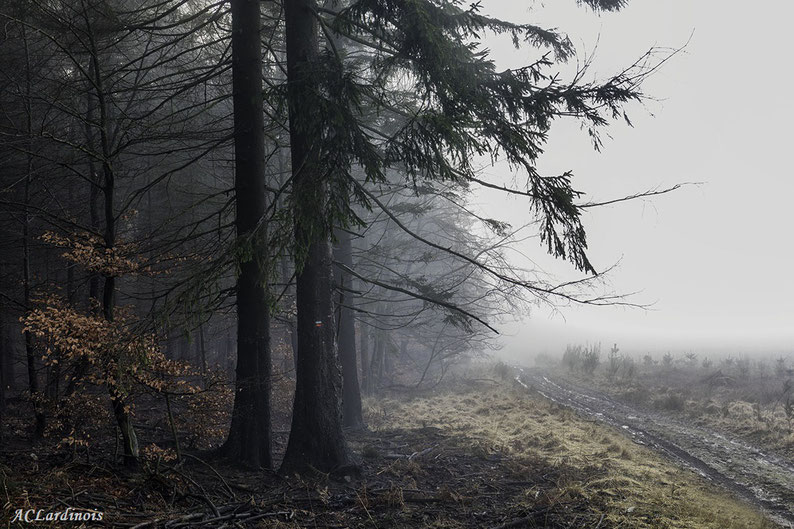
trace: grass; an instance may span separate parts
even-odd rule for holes
[[[0,497],[4,506],[0,526],[7,526],[15,508],[32,507],[57,510],[65,504],[104,511],[109,526],[124,527],[160,519],[149,527],[177,524],[184,516],[214,517],[210,504],[223,511],[261,517],[254,522],[238,523],[242,527],[300,528],[304,527],[375,528],[454,528],[543,527],[550,529],[581,527],[605,529],[630,528],[692,528],[749,529],[775,527],[758,513],[622,436],[618,431],[590,422],[519,387],[513,387],[508,377],[499,382],[479,380],[412,397],[398,396],[365,400],[368,431],[348,432],[349,443],[361,466],[361,479],[345,480],[325,474],[282,479],[269,472],[237,468],[220,460],[207,459],[214,467],[188,459],[181,465],[164,461],[154,473],[150,467],[139,473],[121,472],[112,461],[112,445],[95,445],[91,457],[66,462],[62,453],[47,444],[0,449]],[[286,434],[276,431],[275,446],[277,460],[286,444]],[[144,432],[158,433],[151,424]]]
[[[693,473],[675,466],[646,448],[635,444],[610,428],[582,419],[569,410],[555,405],[536,395],[528,395],[525,390],[503,384],[495,387],[444,393],[406,400],[394,399],[367,401],[366,408],[370,426],[375,430],[437,428],[454,438],[475,456],[504,460],[511,479],[521,480],[523,476],[533,476],[545,468],[553,478],[552,487],[544,492],[549,501],[574,502],[585,505],[589,515],[602,518],[602,527],[731,529],[776,527],[755,510],[712,486]],[[524,501],[531,504],[539,484],[527,483]]]
[[[558,375],[598,389],[631,404],[683,416],[695,424],[730,433],[744,439],[749,443],[789,458],[794,457],[794,418],[786,414],[787,403],[794,404],[794,379],[789,373],[776,373],[759,359],[755,365],[736,361],[729,364],[725,359],[716,363],[710,362],[707,367],[692,362],[687,366],[673,360],[668,367],[659,363],[641,366],[630,380],[610,381],[603,370],[596,371],[591,377],[559,368],[555,369]]]

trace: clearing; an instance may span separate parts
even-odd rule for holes
[[[729,489],[741,497],[759,506],[774,520],[789,527],[794,523],[794,467],[786,459],[751,445],[725,432],[719,432],[679,416],[658,412],[615,399],[595,389],[581,385],[537,369],[522,369],[519,378],[522,383],[549,399],[576,411],[583,416],[599,420],[621,430],[637,444],[649,446],[666,454],[674,460],[696,471],[704,477]]]

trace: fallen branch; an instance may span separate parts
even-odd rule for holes
[[[432,446],[421,451],[416,451],[411,454],[398,454],[394,453],[386,454],[382,458],[396,460],[405,459],[410,461],[416,458],[427,454],[434,450],[439,444],[436,444]]]
[[[230,486],[221,474],[211,465],[205,461],[193,455],[185,453],[183,457],[189,458],[199,462],[206,466],[218,477],[225,487],[229,494],[231,499],[236,501],[237,499],[235,494],[232,490]]]

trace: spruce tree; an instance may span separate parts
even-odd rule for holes
[[[321,5],[313,0],[285,0],[290,138],[292,154],[292,203],[298,276],[298,332],[297,387],[291,434],[282,470],[289,472],[312,468],[327,472],[347,465],[349,459],[343,441],[339,401],[341,387],[335,339],[330,273],[330,240],[334,228],[361,224],[354,207],[372,208],[378,203],[367,187],[386,181],[386,170],[399,170],[416,185],[426,180],[495,186],[477,176],[480,159],[505,160],[526,178],[526,187],[510,190],[527,198],[530,213],[539,221],[541,239],[550,254],[570,261],[581,272],[596,273],[587,255],[587,241],[571,173],[552,176],[541,175],[535,167],[554,119],[566,117],[578,118],[599,146],[599,129],[613,119],[624,117],[624,104],[641,99],[640,84],[652,69],[643,60],[603,82],[584,82],[582,76],[564,83],[557,74],[555,62],[569,58],[574,50],[566,35],[529,24],[518,24],[485,16],[478,2],[470,5],[458,0],[355,0],[344,6],[334,3]],[[520,68],[499,71],[481,40],[485,33],[508,35],[516,46],[542,49],[537,60]],[[592,9],[617,10],[626,2],[618,0],[585,0]],[[522,287],[545,294],[543,286],[523,282]],[[363,171],[363,181],[354,177],[354,168]]]

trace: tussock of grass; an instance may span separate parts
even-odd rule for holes
[[[690,471],[680,469],[644,447],[636,445],[616,431],[580,418],[569,410],[553,404],[538,396],[529,395],[520,387],[482,387],[457,393],[445,393],[409,400],[389,399],[364,403],[372,429],[415,429],[434,427],[441,429],[445,435],[454,435],[459,443],[474,455],[484,458],[503,457],[510,476],[520,481],[523,475],[537,476],[539,468],[546,468],[555,488],[538,497],[540,489],[528,483],[525,500],[536,509],[539,501],[560,502],[582,500],[588,509],[604,515],[602,527],[743,529],[775,527],[752,508],[716,489]],[[400,472],[413,473],[416,469],[400,468]]]

